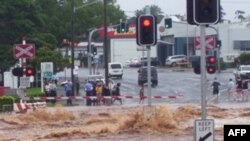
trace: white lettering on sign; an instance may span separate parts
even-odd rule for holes
[[[241,136],[245,136],[243,135],[246,134],[246,129],[230,129],[229,134],[228,132],[228,136],[238,136],[239,133]]]

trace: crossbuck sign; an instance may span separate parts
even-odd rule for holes
[[[206,50],[210,50],[215,48],[215,46],[216,42],[214,37],[210,36],[206,36],[205,38],[205,42]],[[200,37],[196,37],[194,40],[194,47],[196,50],[201,49],[201,46]]]
[[[33,44],[15,44],[14,47],[13,51],[14,57],[15,58],[17,59],[22,58],[31,58],[35,56],[35,45]]]

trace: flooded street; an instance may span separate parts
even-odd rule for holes
[[[100,140],[105,141],[135,141],[139,140],[148,141],[164,141],[168,140],[175,141],[191,141],[195,138],[193,137],[194,119],[200,119],[200,105],[159,105],[154,107],[153,116],[148,116],[143,106],[120,106],[88,107],[70,107],[66,108],[58,106],[57,108],[52,108],[38,109],[34,111],[29,111],[24,114],[18,114],[14,113],[10,114],[0,114],[0,140],[3,141],[69,141],[82,141],[86,140],[91,141],[96,141]],[[250,123],[250,108],[239,106],[222,106],[208,105],[208,119],[214,119],[215,123],[215,140],[223,140],[223,124],[246,124]]]

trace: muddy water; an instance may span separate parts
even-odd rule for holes
[[[53,110],[43,109],[38,109],[34,111],[29,111],[24,114],[18,114],[2,115],[0,122],[0,140],[13,141],[20,141],[55,140],[74,140],[78,141],[83,140],[112,140],[116,141],[119,140],[154,140],[165,141],[166,139],[175,141],[188,140],[193,140],[193,121],[200,118],[200,107],[193,105],[184,105],[176,107],[169,105],[161,105],[155,107],[155,115],[150,117],[146,117],[142,107],[133,107],[113,108],[101,107],[89,109],[81,109],[74,111],[62,107],[58,107]],[[208,118],[215,119],[216,129],[216,134],[217,132],[220,139],[223,134],[223,125],[233,123],[244,123],[246,124],[250,122],[250,109],[226,109],[211,105],[208,105]]]

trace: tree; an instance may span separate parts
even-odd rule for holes
[[[61,53],[58,49],[51,49],[48,47],[43,47],[39,48],[36,52],[36,57],[34,59],[30,60],[29,59],[29,63],[37,69],[40,69],[40,66],[41,62],[53,62],[54,64],[54,72],[57,72],[63,70],[63,68],[64,68],[69,65],[69,61],[66,59],[64,59]]]
[[[243,65],[243,64],[246,65],[250,65],[250,53],[242,53],[235,59],[235,63],[238,64],[239,64],[239,63]]]
[[[236,16],[234,17],[238,19],[242,22],[246,19],[244,15],[245,13],[245,12],[240,10],[236,10],[235,14]]]
[[[157,23],[159,23],[164,16],[162,15],[163,13],[160,7],[156,5],[151,5],[150,8],[151,14],[157,17]],[[139,10],[138,9],[135,13],[135,17],[137,17],[143,14],[145,14],[145,11],[147,7],[146,5],[143,9]]]

